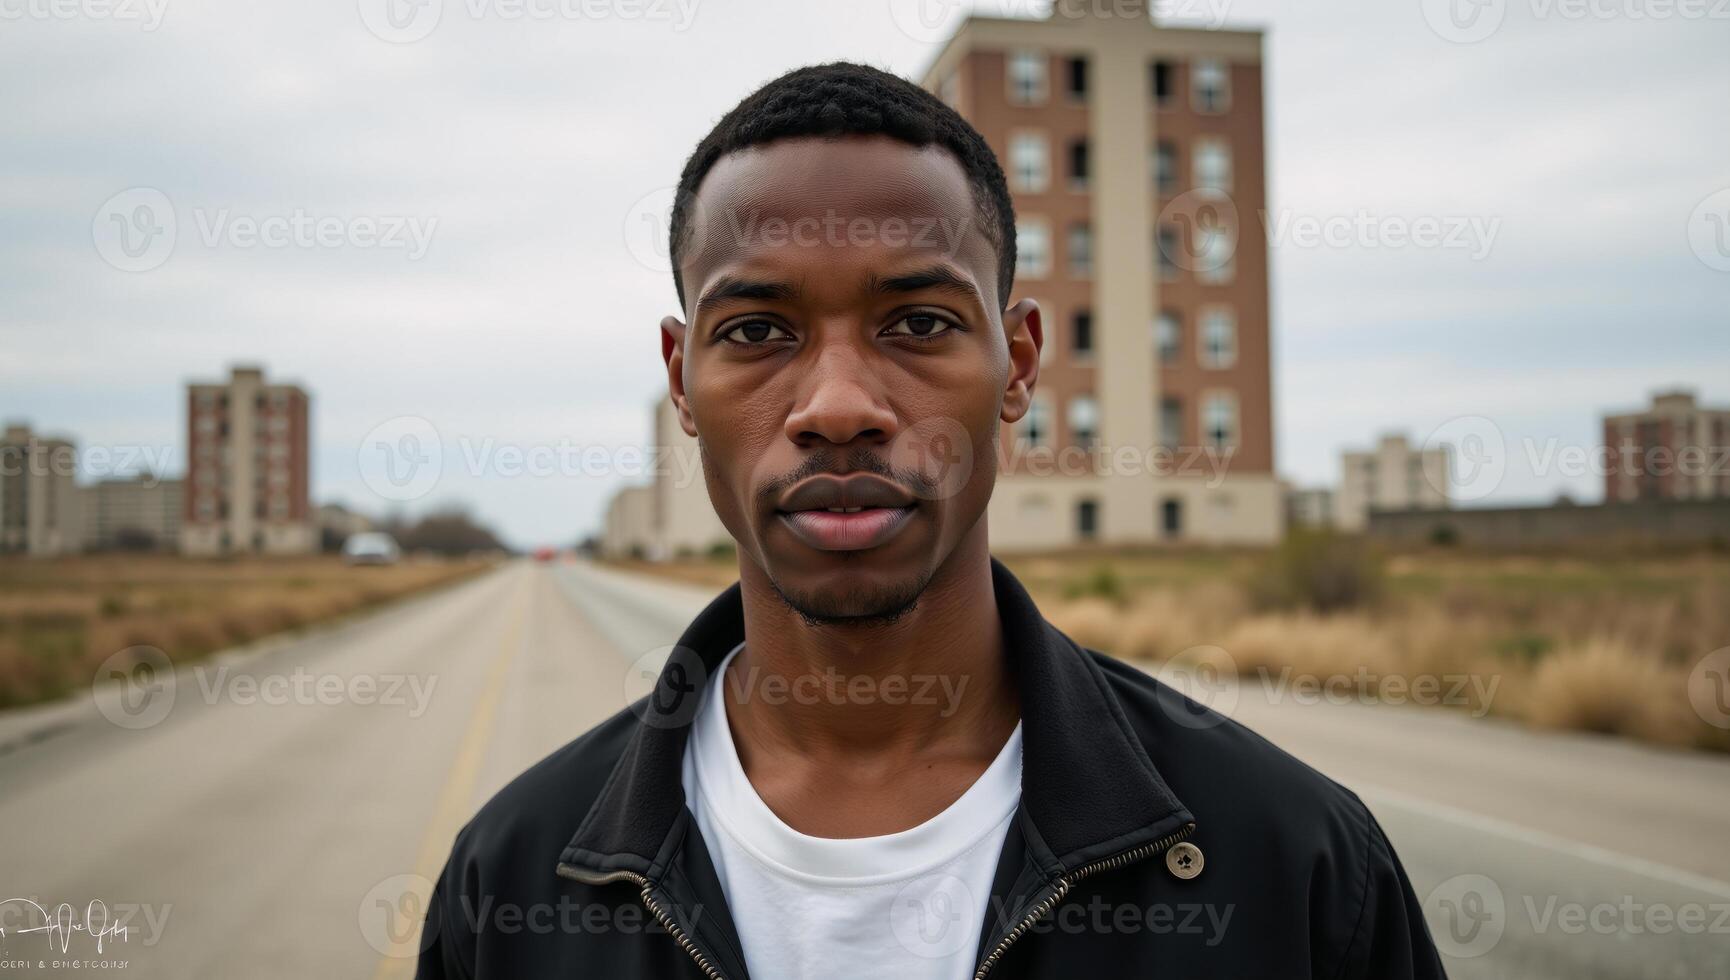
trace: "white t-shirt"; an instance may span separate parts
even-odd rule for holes
[[[683,763],[683,783],[689,805],[711,854],[752,976],[758,980],[803,980],[834,977],[950,980],[971,975],[998,860],[1021,790],[1021,727],[1019,723],[985,773],[947,809],[914,828],[884,836],[844,839],[810,837],[784,824],[760,798],[744,773],[727,722],[719,682],[743,643],[728,656],[710,682],[692,728]]]

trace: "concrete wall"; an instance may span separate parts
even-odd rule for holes
[[[1565,545],[1592,542],[1642,544],[1700,544],[1717,541],[1730,543],[1730,500],[1703,501],[1651,501],[1589,505],[1559,505],[1545,507],[1374,512],[1368,516],[1367,532],[1370,536],[1405,543],[1434,542],[1438,533],[1450,534],[1459,544],[1490,548],[1512,548]]]

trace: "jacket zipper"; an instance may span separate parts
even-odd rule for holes
[[[1176,832],[1162,839],[1083,866],[1075,871],[1057,878],[1051,893],[1034,906],[1015,928],[1005,935],[982,962],[974,975],[974,980],[983,980],[1013,943],[1061,903],[1075,884],[1094,873],[1128,864],[1170,847],[1191,835],[1196,827],[1192,821]]]
[[[556,868],[559,875],[593,885],[598,885],[627,880],[640,888],[639,899],[657,921],[692,959],[709,980],[725,980],[723,974],[710,963],[702,951],[688,935],[653,897],[653,884],[647,877],[633,872],[621,870],[599,875],[587,874],[569,865],[561,864]]]

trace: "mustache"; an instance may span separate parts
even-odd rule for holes
[[[938,485],[930,476],[915,469],[905,468],[897,469],[881,456],[867,449],[855,449],[845,455],[845,469],[836,466],[841,454],[831,449],[822,449],[807,457],[792,471],[769,481],[757,490],[757,495],[761,506],[772,510],[785,491],[801,481],[816,475],[864,472],[886,478],[912,491],[917,498],[928,499],[935,493]]]

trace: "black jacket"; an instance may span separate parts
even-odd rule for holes
[[[977,954],[978,973],[992,978],[1122,976],[1395,980],[1444,976],[1409,882],[1381,829],[1358,798],[1243,727],[1185,698],[1133,667],[1078,646],[1044,620],[1020,583],[994,558],[993,575],[1009,664],[1022,701],[1024,795],[1001,855]],[[425,922],[418,977],[432,978],[747,977],[745,959],[705,845],[681,791],[681,763],[692,707],[691,656],[711,670],[744,637],[740,591],[735,584],[695,617],[651,695],[541,761],[499,792],[460,833],[438,883]],[[774,957],[775,950],[750,950],[753,960]]]

